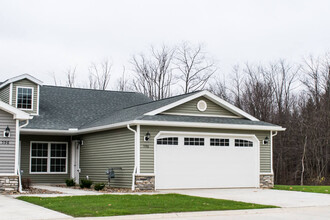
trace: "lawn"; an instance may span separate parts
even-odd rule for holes
[[[182,212],[202,211],[221,210],[255,209],[268,208],[276,208],[276,206],[263,205],[225,200],[197,197],[178,194],[158,194],[156,195],[109,195],[87,196],[50,197],[18,197],[18,199],[32,203],[54,210],[76,217],[85,217],[108,216],[122,215],[143,214],[159,213]]]
[[[305,192],[322,193],[330,194],[330,186],[309,186],[291,185],[275,185],[273,189],[280,190],[298,191]]]

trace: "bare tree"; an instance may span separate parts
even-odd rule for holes
[[[66,74],[67,81],[66,82],[66,86],[70,87],[71,88],[77,86],[75,85],[76,81],[76,66],[73,68],[71,68],[71,67],[67,69]],[[56,83],[56,78],[55,81]]]
[[[211,59],[207,57],[207,55],[204,51],[202,45],[194,46],[186,42],[184,42],[179,46],[175,55],[175,62],[176,66],[179,71],[178,76],[179,81],[181,82],[181,86],[184,93],[187,93],[203,89],[206,85],[211,77],[217,69],[214,63]]]
[[[106,59],[98,64],[92,62],[89,68],[89,87],[93,89],[106,90],[110,81],[112,65],[109,60]]]
[[[148,55],[142,54],[132,57],[131,64],[132,64],[135,75],[132,82],[132,86],[134,90],[142,93],[154,100],[157,100],[169,97],[171,94],[172,79],[173,73],[172,62],[174,51],[172,48],[163,45],[159,50],[151,46],[150,54]]]
[[[122,75],[117,81],[117,90],[120,91],[128,91],[129,89],[129,80],[125,74],[125,66],[123,66],[123,71]]]

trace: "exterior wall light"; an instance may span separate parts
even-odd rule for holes
[[[144,141],[148,141],[150,139],[150,135],[149,131],[145,134],[144,139]]]
[[[10,129],[8,125],[3,133],[3,136],[6,137],[10,137]]]
[[[269,137],[267,135],[263,141],[263,144],[266,145],[269,143]]]

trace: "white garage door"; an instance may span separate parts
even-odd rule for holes
[[[221,188],[244,187],[259,187],[259,143],[255,136],[243,135],[238,135],[234,136],[226,134],[194,134],[190,133],[177,135],[178,133],[160,133],[157,138],[156,142],[155,157],[155,173],[156,177],[155,182],[156,189],[172,189],[195,188]]]

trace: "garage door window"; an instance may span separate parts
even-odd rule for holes
[[[229,139],[212,138],[211,138],[210,141],[210,146],[229,146]]]
[[[178,137],[166,137],[168,138],[163,138],[157,139],[157,144],[160,145],[178,145]]]
[[[204,142],[204,138],[184,138],[184,145],[189,146],[204,146],[205,140]]]
[[[251,141],[240,139],[235,139],[235,147],[253,147],[253,142]]]

